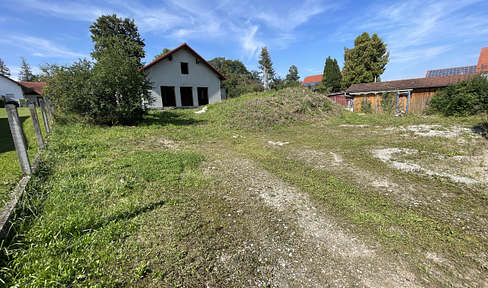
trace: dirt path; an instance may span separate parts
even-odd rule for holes
[[[208,175],[221,182],[228,190],[215,193],[222,193],[222,197],[242,208],[228,215],[232,218],[238,218],[239,225],[246,225],[247,237],[242,242],[242,250],[237,252],[242,257],[250,252],[256,260],[256,279],[247,283],[251,285],[278,287],[421,287],[413,273],[406,269],[407,265],[399,260],[377,252],[378,244],[368,239],[364,239],[341,227],[340,223],[326,212],[317,209],[312,199],[305,193],[291,186],[251,161],[221,147],[204,151],[208,160],[205,164]],[[222,265],[219,269],[230,270],[237,280],[243,262],[236,261],[239,257],[223,252],[219,259]],[[333,159],[337,162],[341,162],[340,156],[332,154]],[[263,213],[263,209],[269,212]]]

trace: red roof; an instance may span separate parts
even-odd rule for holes
[[[43,91],[43,87],[46,86],[46,82],[17,82],[20,84],[32,90],[38,94],[42,95],[46,92]]]
[[[400,90],[404,90],[418,88],[429,88],[444,87],[454,83],[458,83],[459,81],[466,80],[473,76],[475,74],[464,74],[460,75],[455,75],[435,77],[422,78],[399,80],[393,81],[377,82],[354,84],[349,87],[345,92],[349,93],[368,92],[378,92]]]
[[[304,85],[302,84],[308,83],[312,83],[321,82],[322,80],[322,74],[317,74],[319,75],[308,76],[305,78],[301,84],[302,87]]]
[[[487,71],[488,71],[488,47],[483,47],[481,50],[478,63],[476,72]]]
[[[195,51],[189,46],[185,43],[183,43],[183,44],[174,49],[155,60],[150,63],[142,68],[140,69],[142,70],[146,70],[152,66],[168,57],[173,54],[177,51],[183,48],[187,49],[189,51],[199,58],[199,59],[216,73],[221,80],[226,80],[226,77],[222,74],[214,67],[209,63]]]

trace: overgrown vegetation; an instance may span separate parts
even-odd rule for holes
[[[343,110],[341,106],[316,93],[299,88],[288,88],[283,90],[266,92],[261,94],[251,94],[229,101],[221,102],[210,105],[207,112],[210,116],[220,124],[233,129],[253,129],[262,130],[294,123],[313,122],[329,116],[337,115]]]
[[[380,105],[382,109],[384,114],[392,114],[395,110],[395,98],[393,93],[387,91],[382,94],[380,102]]]
[[[466,116],[479,114],[480,113],[488,113],[488,74],[478,74],[471,79],[462,81],[458,83],[450,85],[444,89],[436,93],[431,99],[427,113],[440,113],[445,116]]]

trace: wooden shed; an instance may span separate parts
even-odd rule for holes
[[[343,106],[344,108],[353,110],[352,109],[354,100],[353,101],[353,96],[345,94],[347,93],[343,91],[339,91],[341,92],[335,92],[326,94],[325,96],[329,99]]]
[[[410,79],[391,81],[354,84],[344,92],[354,97],[354,107],[353,111],[357,112],[361,111],[361,106],[365,103],[370,103],[374,113],[383,113],[380,103],[383,93],[388,92],[393,93],[396,99],[395,103],[399,110],[412,113],[422,113],[427,107],[427,102],[437,91],[446,87],[451,84],[459,82],[463,80],[467,80],[475,74],[466,74],[462,75],[458,75],[435,77]]]

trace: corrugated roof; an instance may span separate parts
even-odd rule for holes
[[[42,95],[46,92],[43,91],[43,87],[46,86],[46,82],[28,82],[20,81],[18,83],[32,90],[38,94]]]
[[[304,85],[302,84],[308,83],[312,83],[321,82],[322,78],[322,74],[318,74],[318,75],[307,76],[303,81],[301,84],[302,87]]]
[[[404,90],[418,88],[427,88],[444,87],[454,83],[458,83],[459,81],[466,80],[473,76],[475,74],[465,74],[463,75],[456,75],[435,77],[421,78],[409,79],[392,81],[378,82],[365,83],[355,84],[351,85],[345,92],[349,93],[370,92],[380,92],[385,91]]]
[[[205,64],[215,72],[221,80],[226,80],[226,77],[222,74],[214,67],[209,63],[195,51],[189,46],[185,43],[183,43],[183,44],[174,49],[155,60],[150,63],[142,68],[140,69],[142,70],[146,70],[157,63],[168,57],[173,54],[177,51],[183,48],[185,48],[196,56]]]

